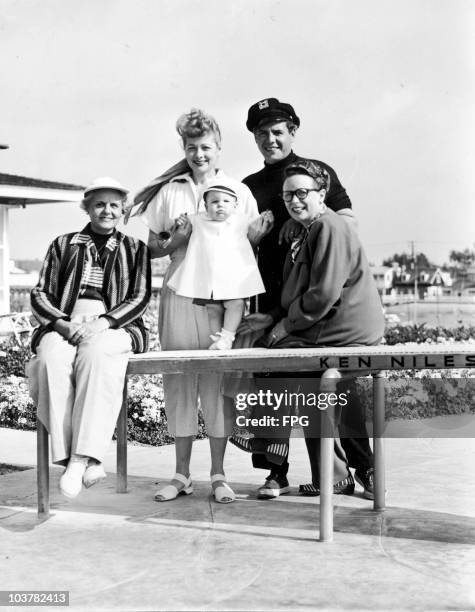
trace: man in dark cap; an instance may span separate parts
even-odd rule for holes
[[[300,121],[292,105],[273,98],[266,98],[249,107],[246,128],[254,134],[255,142],[264,159],[264,168],[242,180],[250,189],[257,201],[259,212],[270,209],[274,216],[274,227],[261,241],[258,250],[258,265],[267,292],[259,297],[258,306],[259,313],[268,313],[280,305],[283,266],[289,246],[287,241],[299,232],[298,225],[283,227],[290,218],[281,195],[286,166],[304,159],[294,153],[292,147]],[[354,388],[349,391],[354,405],[344,412],[352,422],[343,422],[340,428],[340,435],[353,435],[358,437],[340,439],[350,466],[355,468],[355,478],[363,486],[365,498],[373,499],[373,457],[367,436],[363,413],[353,385],[345,385]],[[266,445],[264,440],[256,440],[256,445],[261,452],[252,454],[254,467],[271,470],[265,483],[258,491],[258,496],[264,498],[276,497],[290,490],[287,478],[288,464],[288,441],[280,440],[276,443]],[[328,172],[330,179],[330,186],[325,201],[328,207],[347,218],[350,223],[354,222],[351,201],[333,169],[322,161],[312,160]],[[351,493],[355,490],[351,477],[334,488],[335,493]],[[304,495],[318,495],[320,491],[312,485],[302,485],[299,491]],[[252,320],[258,314],[248,317],[249,325],[252,329]],[[312,444],[312,440],[307,440],[307,446]]]

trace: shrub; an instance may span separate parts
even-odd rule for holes
[[[164,410],[163,389],[160,375],[153,376],[135,376],[130,378],[128,388],[128,436],[129,440],[158,446],[173,443],[173,438],[167,433],[166,419]],[[0,380],[0,426],[5,427],[24,430],[36,430],[36,407],[29,395],[27,380],[23,377],[12,375]],[[203,420],[200,413],[199,418],[199,438],[206,437]]]
[[[162,379],[159,375],[130,376],[128,387],[128,438],[137,442],[159,446],[165,444],[173,443],[174,438],[168,434],[164,406]],[[199,413],[199,429],[198,438],[206,437],[202,416]]]
[[[12,375],[0,380],[0,426],[23,430],[36,430],[36,408],[29,395],[28,389],[28,385],[24,377]]]
[[[32,354],[29,346],[18,345],[14,339],[10,339],[0,345],[0,380],[4,377],[12,376],[25,377],[25,366]]]
[[[149,331],[150,338],[150,342],[149,351],[156,351],[160,350],[160,346],[158,334],[158,313],[156,309],[149,307],[146,311],[144,315],[144,322]]]
[[[400,325],[388,326],[385,331],[385,343],[388,345],[413,342],[418,343],[436,343],[460,341],[475,341],[475,326],[459,326],[455,328],[447,328],[440,326],[432,326],[422,323],[423,324]]]
[[[475,413],[475,370],[417,370],[387,371],[385,383],[385,404],[386,420],[401,419],[419,419],[452,414]],[[357,379],[356,383],[358,394],[366,409],[367,418],[372,417],[372,379],[367,377]]]
[[[437,415],[475,412],[475,372],[471,370],[407,370],[387,372],[386,395],[386,412],[388,420],[396,418],[422,418]],[[36,429],[36,409],[28,393],[28,387],[25,378],[25,365],[32,355],[29,347],[19,346],[12,339],[0,345],[0,426],[29,430]],[[159,446],[172,443],[173,439],[167,432],[161,375],[148,376],[135,376],[130,378],[128,389],[128,440]],[[391,345],[403,343],[439,343],[456,341],[475,342],[475,326],[461,326],[451,329],[421,325],[393,325],[386,330],[386,344]],[[145,315],[145,321],[150,330],[151,340],[150,350],[159,350],[158,333],[158,319],[155,311],[148,309]],[[372,406],[372,386],[370,378],[360,378],[357,382],[358,392],[370,415]],[[206,437],[203,420],[200,413],[198,438]]]

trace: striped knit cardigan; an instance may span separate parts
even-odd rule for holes
[[[131,336],[133,353],[145,352],[148,347],[148,331],[145,327],[142,316],[151,297],[151,273],[150,256],[148,248],[143,242],[117,231],[115,233],[116,247],[107,253],[104,265],[103,295],[107,316],[115,321],[115,328],[124,328]],[[69,320],[79,295],[82,276],[86,258],[86,249],[92,247],[92,239],[84,228],[83,232],[66,234],[58,237],[51,243],[41,270],[38,283],[31,292],[31,308],[40,325],[32,335],[32,350],[36,352],[36,348],[44,335],[53,330],[53,325],[60,317]]]

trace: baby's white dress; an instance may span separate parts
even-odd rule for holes
[[[250,297],[264,292],[265,288],[259,272],[254,253],[247,236],[250,218],[236,211],[225,221],[212,221],[205,212],[189,216],[193,229],[184,259],[168,281],[168,286],[175,290],[176,294],[187,297],[203,299],[226,300]]]

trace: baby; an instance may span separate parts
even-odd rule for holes
[[[209,348],[215,350],[230,349],[245,308],[245,298],[265,292],[250,241],[257,232],[266,233],[274,223],[271,211],[265,211],[251,223],[248,218],[237,210],[238,201],[236,191],[227,183],[225,178],[216,179],[205,188],[203,195],[206,212],[190,215],[181,215],[175,223],[191,235],[184,260],[169,280],[168,285],[179,295],[193,298],[194,303],[207,308],[211,332],[212,343]]]

